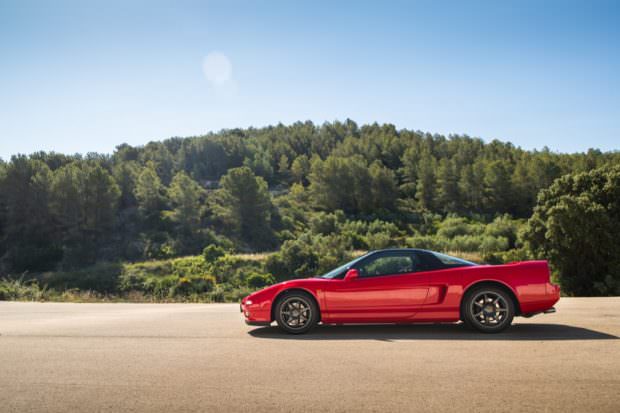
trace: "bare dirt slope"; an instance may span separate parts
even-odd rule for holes
[[[0,412],[133,411],[240,411],[246,412],[288,411],[620,411],[620,298],[565,298],[557,305],[558,313],[527,319],[517,318],[514,326],[504,334],[489,336],[469,332],[459,325],[379,326],[324,326],[303,337],[283,335],[274,328],[247,327],[243,322],[237,304],[106,304],[0,303]]]

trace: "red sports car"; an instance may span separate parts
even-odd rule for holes
[[[241,309],[248,325],[270,325],[274,320],[283,331],[295,334],[306,333],[318,323],[404,323],[427,322],[462,322],[484,333],[500,332],[510,325],[514,316],[528,316],[556,311],[553,306],[560,298],[559,286],[550,283],[549,269],[546,261],[529,261],[498,265],[481,265],[439,253],[420,249],[390,249],[371,252],[355,259],[325,274],[312,278],[291,280],[273,285],[249,295],[242,300]]]

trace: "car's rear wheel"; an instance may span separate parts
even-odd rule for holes
[[[285,332],[293,334],[300,334],[305,333],[312,329],[318,323],[319,315],[319,310],[314,300],[307,294],[300,292],[287,293],[278,300],[275,310],[275,319],[279,327]]]
[[[486,333],[496,333],[504,330],[511,325],[515,312],[515,306],[509,294],[501,288],[490,286],[482,286],[473,289],[467,293],[463,303],[462,314],[463,312],[463,321],[469,326],[479,331]]]

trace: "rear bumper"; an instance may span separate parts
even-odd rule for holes
[[[555,284],[547,283],[546,288],[546,292],[548,296],[552,297],[555,301],[556,303],[560,298],[560,286]]]
[[[535,312],[524,314],[522,314],[523,317],[528,318],[541,314],[551,314],[556,312],[556,311],[555,307],[551,307],[545,310]]]
[[[552,313],[556,311],[554,305],[560,300],[560,286],[548,282],[544,284],[536,286],[532,291],[524,290],[522,294],[519,295],[520,305],[520,316],[529,317],[539,314],[546,313]]]

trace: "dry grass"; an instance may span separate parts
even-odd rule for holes
[[[475,262],[482,262],[482,255],[478,252],[449,251],[446,251],[445,253],[452,256]],[[236,254],[233,256],[244,260],[259,261],[263,261],[269,256],[276,252],[265,252],[263,253],[254,253]],[[361,256],[367,253],[367,250],[353,250],[350,255],[354,258]]]
[[[483,262],[482,255],[478,252],[474,252],[452,251],[446,251],[445,254],[452,256],[470,261],[479,263]],[[351,254],[354,258],[358,257],[367,253],[369,251],[363,250],[354,250]]]
[[[255,261],[263,261],[269,256],[275,253],[273,252],[265,252],[263,253],[252,253],[238,254],[234,254],[234,257],[239,258],[244,260]]]
[[[447,251],[446,254],[449,255],[459,258],[478,263],[483,262],[482,256],[477,252],[473,252],[451,251]]]

